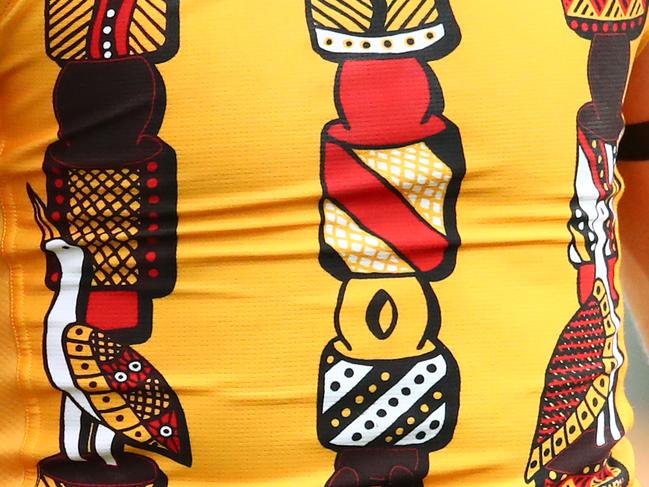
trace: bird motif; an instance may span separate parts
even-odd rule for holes
[[[61,436],[62,453],[71,461],[87,461],[87,452],[83,452],[83,445],[91,444],[93,452],[108,465],[118,465],[117,454],[125,444],[160,454],[189,467],[192,459],[188,430],[183,410],[177,395],[164,378],[148,360],[130,346],[119,343],[105,332],[78,320],[85,297],[84,285],[88,281],[90,257],[86,250],[72,244],[62,236],[48,219],[46,205],[28,184],[27,191],[34,210],[34,215],[43,237],[41,247],[58,261],[60,269],[59,286],[45,320],[44,355],[47,372],[53,386],[63,393]],[[81,424],[89,419],[94,430],[91,434]]]

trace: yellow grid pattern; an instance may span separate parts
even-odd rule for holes
[[[359,273],[381,273],[392,274],[411,273],[415,271],[402,259],[383,241],[358,226],[346,212],[329,200],[324,200],[324,241],[335,250],[345,262],[352,272]]]
[[[130,169],[104,169],[82,170],[72,170],[69,177],[70,211],[68,215],[69,229],[72,238],[76,244],[87,248],[93,257],[94,263],[93,285],[107,285],[122,286],[135,284],[138,280],[138,269],[134,254],[139,245],[135,237],[138,232],[140,202],[138,198],[140,187],[138,172]]]
[[[444,209],[444,203],[452,175],[451,169],[444,163],[429,149],[425,143],[421,142],[403,148],[379,150],[355,150],[356,155],[368,166],[380,175],[397,189],[420,215],[435,229],[445,234]]]

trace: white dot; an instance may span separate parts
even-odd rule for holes
[[[109,26],[105,26],[103,29],[103,33],[106,34],[110,34],[112,32],[112,28]]]
[[[112,57],[112,53],[110,51],[106,51],[104,54],[104,58],[108,59]]]
[[[106,15],[108,18],[112,18],[116,15],[116,11],[113,9],[108,9],[106,13]]]
[[[139,372],[142,370],[142,366],[141,362],[137,361],[133,361],[128,364],[129,369],[134,372]]]
[[[172,436],[173,434],[173,429],[169,425],[165,425],[161,427],[159,431],[160,435],[166,438],[168,438]]]
[[[128,375],[125,373],[121,371],[118,371],[114,376],[115,380],[120,383],[123,383],[127,381],[128,379]]]
[[[112,44],[110,41],[105,41],[103,44],[103,48],[106,49],[107,49],[111,48]]]

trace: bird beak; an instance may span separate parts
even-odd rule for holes
[[[34,210],[34,216],[42,234],[42,242],[44,243],[55,238],[60,237],[60,233],[54,224],[53,225],[47,216],[47,209],[45,204],[33,189],[30,184],[27,184],[27,192]]]

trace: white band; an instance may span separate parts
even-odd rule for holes
[[[319,28],[315,28],[318,46],[325,51],[338,54],[401,54],[423,50],[435,44],[445,36],[445,29],[443,24],[438,24],[409,32],[377,37],[368,37]]]

